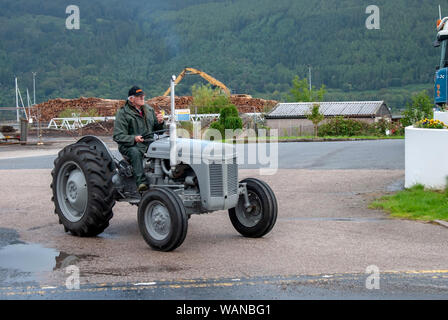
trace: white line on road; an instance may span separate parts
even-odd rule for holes
[[[137,283],[133,285],[135,286],[147,286],[154,285],[157,283],[155,282],[149,282],[145,283]]]

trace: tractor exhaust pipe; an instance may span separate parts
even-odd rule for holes
[[[174,172],[175,168],[177,164],[177,151],[176,144],[177,132],[176,128],[175,107],[175,80],[176,78],[174,74],[171,79],[171,86],[170,84],[171,92],[171,120],[169,130],[170,128],[170,159],[171,173]]]

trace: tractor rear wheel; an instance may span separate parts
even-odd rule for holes
[[[109,226],[109,221],[113,215],[112,209],[115,203],[112,184],[113,168],[113,163],[109,156],[105,154],[94,146],[80,142],[68,146],[61,150],[54,162],[54,168],[52,171],[52,181],[51,186],[53,194],[52,200],[55,205],[55,212],[59,217],[59,222],[64,225],[65,231],[69,231],[76,236],[87,237],[95,236],[103,232]]]

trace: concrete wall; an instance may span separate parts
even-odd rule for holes
[[[447,146],[448,136],[448,129],[428,129],[414,128],[413,126],[405,128],[405,187],[409,188],[417,184],[421,184],[428,188],[435,189],[443,189],[446,185],[446,178],[448,175],[448,150]]]
[[[443,122],[447,125],[448,125],[448,112],[434,112],[434,118],[435,120],[439,120]]]

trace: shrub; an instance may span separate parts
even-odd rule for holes
[[[391,135],[396,136],[404,136],[405,132],[405,130],[402,124],[400,123],[391,123],[390,129]]]
[[[399,124],[394,124],[384,119],[381,119],[377,122],[370,124],[366,122],[349,119],[345,119],[341,117],[337,117],[332,119],[327,123],[319,127],[318,131],[318,135],[322,137],[323,136],[385,136],[388,130],[391,135],[404,135],[404,128]]]
[[[341,117],[337,117],[332,119],[327,123],[320,126],[318,130],[318,136],[351,136],[362,135],[363,126],[365,130],[365,125],[358,121],[353,120],[349,119],[345,119]]]
[[[224,125],[219,122],[220,121],[216,121],[214,122],[210,125],[211,130],[212,129],[215,129],[221,132],[221,136],[222,134],[223,136],[225,129]]]
[[[225,119],[224,124],[225,129],[233,129],[231,130],[241,129],[243,124],[241,118],[237,117],[229,117]]]
[[[231,105],[227,107],[222,109],[220,112],[220,119],[222,119],[224,120],[230,117],[239,117],[238,111],[235,105]]]
[[[375,130],[374,135],[386,135],[386,131],[391,129],[391,123],[384,119],[380,119],[379,121],[373,124],[374,132]]]
[[[235,105],[231,105],[221,109],[220,116],[219,120],[214,122],[210,126],[210,128],[215,129],[220,131],[223,138],[225,137],[225,129],[230,129],[234,130],[238,129],[242,129],[243,124],[241,119],[238,114],[238,111]]]
[[[422,91],[416,95],[412,99],[412,103],[408,104],[405,111],[403,113],[404,118],[401,120],[404,127],[412,125],[417,122],[426,118],[433,118],[433,104],[430,98],[426,92]]]

